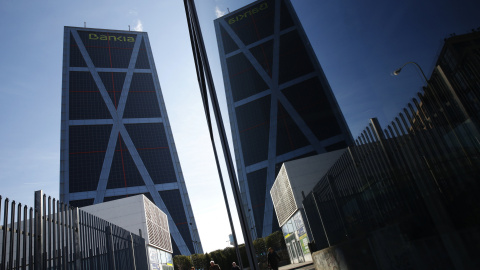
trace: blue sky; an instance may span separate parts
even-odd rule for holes
[[[127,30],[139,30],[148,32],[167,109],[181,164],[204,250],[209,251],[226,247],[230,231],[211,148],[196,78],[182,0],[124,1],[120,0],[52,1],[0,0],[0,22],[1,30],[0,55],[0,195],[32,206],[34,190],[42,189],[49,195],[58,198],[61,96],[63,29],[64,25],[82,27],[86,21],[86,27]],[[414,94],[422,89],[422,78],[414,66],[407,66],[398,77],[389,74],[407,61],[415,61],[421,65],[428,77],[432,71],[444,39],[453,33],[462,34],[480,27],[480,2],[476,0],[373,1],[292,0],[309,39],[336,97],[354,137],[358,135],[368,123],[369,118],[377,116],[384,127],[403,108]],[[225,123],[229,129],[223,84],[213,24],[213,20],[228,10],[232,11],[252,2],[251,0],[196,0],[197,7]]]

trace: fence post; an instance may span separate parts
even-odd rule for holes
[[[81,263],[82,257],[82,253],[80,247],[80,236],[79,215],[79,210],[76,206],[72,211],[73,225],[74,254],[74,258],[75,262],[74,265],[74,269],[82,269],[82,261]]]
[[[44,215],[43,210],[43,192],[44,191],[40,190],[35,192],[35,199],[34,203],[35,213],[35,236],[34,259],[34,263],[35,261],[34,268],[36,270],[43,270],[42,256],[44,251],[43,249],[44,235],[42,235],[43,229],[43,224],[42,219]]]
[[[114,270],[116,269],[115,264],[114,251],[113,238],[112,233],[111,226],[107,226],[106,229],[106,239],[107,249],[108,265],[108,269],[110,270]]]
[[[131,268],[132,270],[136,270],[136,264],[135,255],[133,239],[131,232],[129,235],[129,245],[130,253],[132,260],[132,268]]]

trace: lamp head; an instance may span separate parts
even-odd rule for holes
[[[395,70],[392,74],[396,76],[397,75],[401,72],[402,68],[398,68],[400,69]]]

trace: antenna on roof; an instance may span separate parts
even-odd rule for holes
[[[84,22],[84,28],[86,28],[86,22]]]
[[[230,12],[229,8],[228,7],[227,10],[229,14]]]
[[[130,32],[130,25],[128,25],[129,30]]]

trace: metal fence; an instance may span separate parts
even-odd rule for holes
[[[424,253],[421,261],[430,263],[428,269],[471,269],[472,260],[476,260],[477,267],[480,263],[470,252],[480,249],[480,139],[477,119],[467,114],[465,108],[470,104],[456,102],[453,93],[443,79],[433,76],[424,94],[419,94],[383,131],[376,119],[371,119],[371,122],[356,140],[356,145],[348,149],[302,202],[317,248],[321,249],[354,239],[365,237],[372,239],[373,235],[387,227],[395,227],[397,241],[397,247],[401,246],[400,242],[405,241],[406,245]],[[391,242],[387,246],[395,246]]]
[[[101,269],[148,269],[145,241],[143,238],[113,224],[83,211],[77,208],[73,208],[47,196],[38,190],[35,194],[35,208],[29,207],[0,197],[0,216],[3,216],[3,223],[0,227],[1,258],[0,270],[23,269],[33,270],[62,269],[88,270]]]

